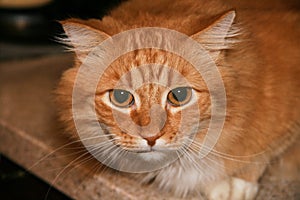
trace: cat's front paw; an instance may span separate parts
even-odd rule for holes
[[[258,187],[257,183],[253,183],[237,178],[232,178],[230,179],[221,181],[217,183],[212,186],[208,193],[208,199],[211,200],[254,200],[258,191]]]

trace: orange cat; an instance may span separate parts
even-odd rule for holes
[[[178,196],[196,195],[201,192],[211,200],[232,199],[254,199],[259,188],[258,182],[269,162],[278,156],[296,141],[299,134],[300,106],[300,62],[299,15],[292,13],[264,13],[242,10],[215,0],[153,1],[132,0],[124,3],[101,20],[94,19],[88,20],[71,19],[61,22],[68,37],[67,41],[76,54],[76,65],[64,73],[58,89],[58,100],[60,104],[61,118],[67,125],[67,129],[74,137],[79,137],[90,152],[103,163],[122,171],[133,172],[146,172],[141,175],[144,182],[152,181],[162,189]],[[112,51],[120,51],[125,48],[130,49],[115,57],[106,68],[102,67]],[[192,38],[190,49],[181,41],[189,41],[180,34],[184,34]],[[118,40],[121,46],[108,46]],[[124,40],[122,32],[132,30],[128,32]],[[220,133],[212,131],[217,129],[222,128]],[[151,47],[148,43],[161,45]],[[219,75],[223,83],[217,82]],[[193,60],[201,64],[195,66]],[[195,49],[198,43],[201,50]],[[153,27],[149,29],[139,29],[144,27]],[[86,74],[80,69],[87,69]],[[97,80],[96,86],[91,82]],[[145,48],[132,48],[136,46]]]

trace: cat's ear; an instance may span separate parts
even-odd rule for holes
[[[81,60],[83,60],[87,55],[90,51],[91,51],[102,42],[111,36],[105,33],[90,26],[77,22],[67,20],[65,21],[61,21],[62,26],[67,36],[67,38],[62,40],[64,41],[63,42],[71,47],[70,49],[76,53],[77,57]]]
[[[221,50],[231,48],[233,44],[237,41],[235,38],[239,33],[238,29],[234,27],[233,26],[234,21],[235,17],[236,16],[235,11],[230,11],[221,16],[221,17],[208,27],[201,31],[191,36],[192,38],[202,44],[204,48],[208,51],[214,60],[216,60],[217,59],[219,55]]]

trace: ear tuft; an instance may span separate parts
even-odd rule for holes
[[[211,52],[214,59],[218,59],[217,58],[220,52],[220,50],[226,49],[230,49],[238,40],[235,38],[240,34],[240,30],[233,25],[236,14],[235,11],[229,11],[223,15],[216,21],[211,25],[205,29],[193,35],[192,38],[194,39],[203,45],[207,50]]]
[[[64,38],[60,39],[63,43],[69,46],[69,50],[74,51],[79,58],[81,59],[84,57],[98,45],[102,42],[110,37],[109,35],[101,31],[86,25],[80,23],[67,20],[66,21],[62,21],[60,22],[62,25],[65,32],[68,38]]]

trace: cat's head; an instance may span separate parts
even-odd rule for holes
[[[62,22],[68,38],[76,54],[76,65],[65,73],[61,81],[58,92],[63,111],[61,118],[69,123],[69,130],[73,132],[77,129],[81,140],[92,142],[86,144],[92,146],[96,153],[108,158],[110,154],[119,154],[124,157],[126,152],[134,152],[136,156],[146,160],[161,160],[170,152],[183,153],[194,140],[201,144],[205,137],[211,116],[211,109],[213,101],[206,81],[199,72],[199,70],[183,57],[172,52],[154,48],[138,49],[124,53],[103,69],[100,77],[92,69],[97,68],[102,59],[106,59],[101,52],[101,47],[99,51],[94,51],[104,41],[114,38],[92,25],[83,24],[76,20]],[[210,26],[194,34],[190,37],[203,46],[206,52],[205,56],[210,56],[209,60],[218,66],[224,61],[222,51],[231,47],[236,33],[232,26],[236,14],[232,11],[223,15]],[[91,73],[97,77],[97,83],[95,88],[90,90],[92,78],[86,77],[78,81],[78,75],[83,64],[90,68]],[[80,107],[81,114],[76,114],[81,127],[74,126],[74,106]],[[74,90],[77,80],[79,89],[77,94],[81,95],[74,105]],[[84,91],[90,91],[92,95],[86,97]],[[194,151],[199,150],[200,146],[196,145]],[[226,78],[226,71],[221,75]],[[97,124],[101,125],[102,133]],[[92,117],[95,112],[96,120]],[[214,77],[209,77],[212,82]]]

